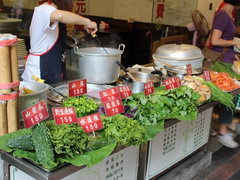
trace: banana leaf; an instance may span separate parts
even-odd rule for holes
[[[23,130],[19,130],[12,133],[6,134],[5,135],[0,137],[0,149],[7,152],[11,152],[14,150],[6,146],[7,142],[11,139],[13,139],[20,136],[24,135],[29,134],[31,133],[31,129],[21,129]]]
[[[145,137],[145,141],[150,141],[152,139],[164,129],[164,122],[162,119],[162,121],[154,125],[145,126],[145,128],[147,132]]]
[[[68,163],[72,164],[76,166],[81,166],[83,165],[92,166],[100,162],[112,153],[116,146],[116,143],[112,143],[110,144],[104,146],[104,147],[81,154],[82,155],[77,155],[73,158],[66,158],[60,157],[62,158],[56,158],[56,162],[54,164],[55,166],[50,168],[52,169],[64,163]],[[31,152],[18,149],[12,149],[7,147],[6,145],[9,140],[12,139],[16,138],[16,137],[31,133],[31,129],[23,129],[5,135],[0,137],[0,150],[2,150],[10,153],[11,152],[13,156],[19,158],[23,158],[31,161],[35,164],[39,165],[35,152]]]
[[[86,166],[90,167],[100,162],[112,153],[116,146],[116,143],[112,143],[112,144],[107,145],[99,149],[92,151],[87,152],[83,154],[75,156],[74,158],[59,158],[59,161],[63,163],[69,163],[76,166],[88,165]]]

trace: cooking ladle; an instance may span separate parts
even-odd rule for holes
[[[118,60],[117,63],[123,71],[127,74],[128,74],[128,75],[132,80],[136,82],[136,79],[131,75],[133,74],[129,73],[129,72]]]
[[[107,54],[109,54],[103,45],[103,42],[98,38],[99,37],[95,34],[90,35],[95,39],[96,39],[96,40],[106,53]]]
[[[56,93],[64,98],[67,98],[67,96],[66,96],[62,93],[57,90],[50,85],[47,86],[49,86],[49,90],[50,89]]]

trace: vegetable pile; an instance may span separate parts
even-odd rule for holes
[[[228,73],[231,77],[235,79],[240,80],[240,75],[236,73],[232,70],[232,64],[230,63],[216,62],[210,67],[211,69],[212,70],[216,72],[223,72]]]
[[[135,94],[132,96],[125,99],[124,104],[130,107],[129,112],[130,113],[134,112],[134,119],[138,121],[143,125],[152,125],[157,123],[163,120],[172,118],[176,118],[180,120],[192,120],[196,119],[198,112],[197,107],[199,104],[199,99],[200,95],[192,90],[191,88],[184,86],[171,90],[167,90],[164,88],[159,88],[154,91],[156,92],[149,96],[145,96],[143,93]]]
[[[211,81],[219,88],[224,91],[232,91],[238,88],[240,88],[240,87],[233,78],[230,77],[228,73],[222,72],[212,72],[210,73],[211,75]]]
[[[211,95],[211,93],[210,88],[206,85],[202,84],[202,81],[197,78],[198,77],[192,76],[185,76],[181,82],[182,85],[185,86],[186,86],[192,89],[196,92],[200,94],[200,96],[199,101],[202,102],[206,101],[206,100],[210,99]]]
[[[234,98],[232,94],[225,92],[224,92],[211,82],[209,81],[203,81],[203,84],[207,85],[211,90],[212,93],[211,100],[220,102],[222,104],[233,110],[235,108],[235,104],[233,102],[233,98]]]
[[[104,128],[93,135],[85,133],[80,125],[76,124],[54,125],[53,121],[47,122],[41,122],[30,129],[23,129],[0,137],[0,149],[11,152],[17,157],[29,159],[45,168],[50,169],[54,168],[60,164],[65,163],[70,163],[76,166],[88,165],[90,166],[99,162],[111,154],[117,145],[125,146],[138,145],[150,140],[164,128],[164,120],[168,119],[189,120],[196,120],[198,113],[198,107],[203,101],[210,100],[218,101],[223,104],[232,109],[234,108],[233,99],[232,95],[221,90],[210,81],[205,81],[198,77],[185,77],[182,82],[182,86],[174,89],[168,90],[164,87],[155,88],[155,92],[147,97],[143,93],[133,94],[122,101],[125,109],[124,113],[109,117],[106,117],[104,107],[87,96],[73,97],[68,98],[64,103],[64,107],[75,107],[76,111],[78,117],[82,117],[98,112],[102,114],[101,119],[103,120]],[[225,81],[228,83],[233,80],[225,74],[220,73],[212,75],[213,82],[226,88],[229,87],[235,88],[234,84],[229,84],[225,85]]]
[[[61,125],[53,125],[49,126],[50,133],[50,137],[54,150],[57,155],[60,155],[73,158],[74,156],[78,154],[82,154],[88,147],[88,138],[87,134],[85,134],[80,126],[76,124],[65,124]]]
[[[96,112],[98,108],[98,104],[92,99],[84,95],[85,96],[74,97],[70,97],[65,101],[64,102],[64,106],[67,107],[76,107],[77,117],[83,117],[92,114]]]
[[[144,143],[144,138],[146,134],[146,131],[144,127],[143,127],[135,120],[128,118],[125,116],[119,114],[111,117],[104,117],[104,127],[105,125],[104,132],[104,136],[106,136],[108,138],[113,139],[120,145],[126,146],[131,145],[136,145]]]

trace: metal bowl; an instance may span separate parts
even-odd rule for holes
[[[18,104],[19,114],[19,119],[21,119],[21,112],[27,108],[28,108],[34,105],[40,101],[43,100],[45,100],[47,104],[48,89],[48,85],[42,83],[32,82],[28,82],[22,81],[24,82],[20,82],[20,92],[23,87],[24,87],[29,89],[35,92],[28,94],[22,94],[20,93]]]
[[[155,87],[159,87],[161,85],[162,77],[161,77],[158,75],[149,73],[139,72],[134,72],[136,73],[131,73],[131,74],[135,79],[137,81],[129,82],[127,81],[123,83],[126,84],[130,87],[130,88],[133,93],[137,93],[145,91],[144,90],[144,84],[150,81],[153,81]],[[126,74],[125,77],[127,76]]]

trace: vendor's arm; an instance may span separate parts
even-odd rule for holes
[[[230,40],[225,40],[221,38],[222,36],[222,31],[218,30],[219,29],[214,29],[212,35],[211,42],[213,46],[219,46],[223,47],[238,46],[236,47],[240,48],[240,43],[236,42],[238,41]]]
[[[51,15],[51,22],[59,22],[67,24],[70,24],[83,25],[85,29],[88,33],[95,34],[97,30],[97,24],[95,22],[91,21],[87,18],[83,17],[71,12],[59,10],[55,10]]]

